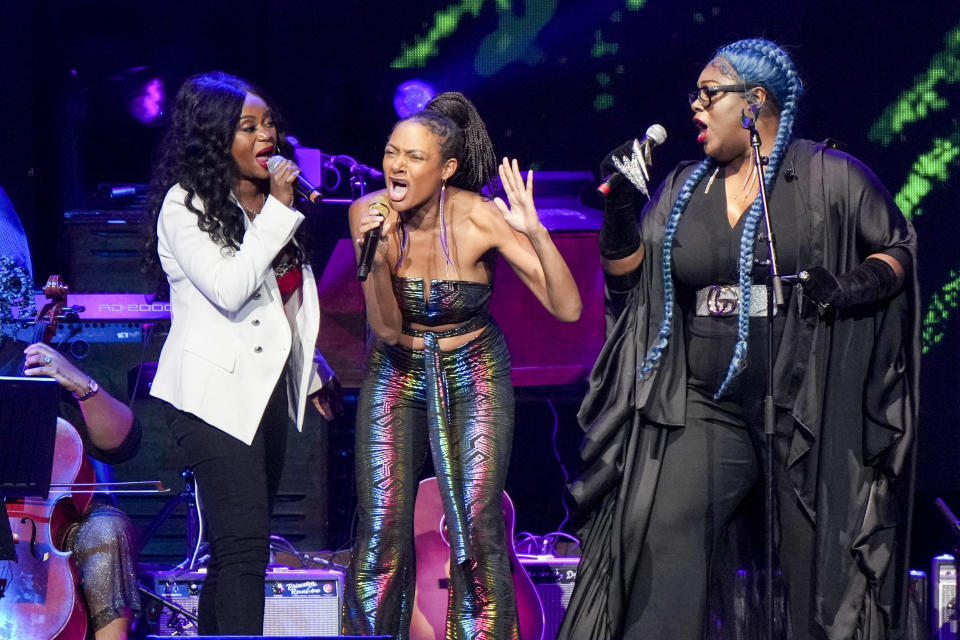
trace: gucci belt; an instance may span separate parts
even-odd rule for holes
[[[696,291],[696,316],[728,317],[737,315],[741,302],[739,285],[721,285],[717,284],[701,288]],[[749,316],[754,317],[765,316],[767,312],[767,289],[765,285],[753,284],[751,288]]]

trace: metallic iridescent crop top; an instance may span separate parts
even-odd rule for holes
[[[424,298],[424,280],[420,278],[410,278],[393,276],[393,287],[403,321],[402,333],[421,338],[425,332],[409,327],[414,324],[430,327],[454,324],[459,326],[436,333],[438,338],[465,334],[485,326],[489,321],[488,305],[492,290],[491,284],[459,280],[431,280],[429,300]]]

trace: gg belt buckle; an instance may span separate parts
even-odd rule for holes
[[[712,285],[707,295],[707,311],[711,316],[724,317],[728,317],[736,314],[739,301],[739,293],[738,289],[732,286],[724,285]]]

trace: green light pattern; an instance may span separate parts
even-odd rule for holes
[[[614,98],[612,94],[606,93],[596,95],[594,102],[594,107],[595,111],[602,111],[613,107],[614,103]]]
[[[594,98],[593,108],[596,113],[613,108],[615,104],[615,95],[614,76],[608,72],[599,72],[596,74],[597,94]],[[594,31],[594,42],[591,48],[591,56],[596,59],[607,58],[615,58],[608,62],[614,65],[614,74],[623,76],[625,69],[623,62],[617,62],[616,57],[620,50],[619,42],[606,42],[603,33],[600,29]],[[625,8],[629,11],[634,12],[643,9],[646,4],[646,0],[625,0]],[[621,9],[616,9],[610,16],[610,22],[620,24],[623,20],[623,13]]]
[[[523,62],[530,65],[539,64],[546,56],[535,42],[536,36],[555,15],[557,7],[557,0],[528,0],[524,5],[524,14],[515,15],[512,0],[493,0],[498,17],[498,25],[495,31],[485,36],[478,47],[473,64],[474,70],[480,77],[490,77],[512,62]],[[464,16],[478,17],[484,5],[485,0],[464,0],[460,3],[452,4],[434,14],[433,23],[425,35],[415,35],[413,45],[404,44],[398,57],[390,63],[392,69],[424,68],[430,59],[438,56],[438,43],[454,34]]]
[[[901,140],[906,127],[925,119],[934,112],[946,109],[949,101],[938,92],[953,84],[960,83],[960,24],[944,35],[944,48],[932,56],[928,68],[916,76],[912,87],[905,89],[870,127],[868,139],[885,147]],[[949,182],[951,169],[960,155],[960,128],[954,126],[954,131],[947,136],[936,137],[931,140],[929,150],[917,157],[894,200],[907,218],[916,218],[923,214],[922,202],[936,187]],[[933,297],[923,313],[922,332],[922,349],[925,354],[939,343],[945,334],[947,322],[958,304],[958,293],[960,278],[956,272],[951,271],[948,280]]]
[[[951,315],[951,311],[957,307],[960,290],[960,275],[955,271],[951,270],[948,281],[933,297],[928,305],[923,318],[921,333],[922,347],[922,353],[928,353],[933,346],[940,343],[945,335],[945,326]]]
[[[887,146],[894,140],[894,136],[901,134],[907,125],[923,120],[933,111],[938,111],[947,107],[948,101],[937,93],[937,85],[947,85],[960,82],[960,25],[946,35],[944,49],[934,55],[927,71],[917,76],[913,87],[901,93],[897,100],[886,108],[881,116],[871,127],[868,136],[871,141]]]
[[[403,44],[400,56],[390,63],[391,68],[424,68],[429,59],[437,55],[437,43],[454,33],[464,15],[469,14],[474,18],[478,16],[485,0],[463,0],[459,3],[453,4],[435,13],[433,24],[425,36],[415,36],[414,45]],[[498,4],[506,3],[509,7],[509,0],[498,0]]]
[[[599,58],[610,55],[616,54],[619,49],[619,43],[609,43],[604,41],[602,33],[599,29],[594,32],[594,43],[591,49],[591,56],[595,58]]]
[[[905,183],[895,197],[895,202],[907,218],[914,218],[924,213],[918,206],[937,183],[946,183],[949,179],[949,168],[960,153],[960,147],[953,141],[957,134],[949,139],[936,138],[933,142],[933,148],[926,153],[920,155],[914,163]]]
[[[536,65],[545,59],[545,54],[535,41],[537,35],[556,16],[558,0],[526,0],[523,16],[515,14],[513,0],[492,0],[498,15],[498,27],[482,39],[474,58],[474,72],[481,77],[490,77],[512,62],[523,62],[529,65]],[[478,17],[485,4],[485,0],[462,0],[434,13],[432,24],[425,34],[415,35],[413,45],[403,43],[399,56],[389,64],[394,69],[425,68],[430,59],[438,56],[438,43],[454,34],[465,16]],[[601,72],[596,75],[599,91],[594,100],[594,111],[602,111],[614,107],[614,96],[611,90],[612,78],[610,74]],[[615,56],[620,50],[619,42],[605,42],[601,30],[596,30],[590,56],[597,58]],[[642,10],[646,5],[646,0],[624,0],[624,7],[631,12]],[[623,20],[622,10],[616,9],[610,16],[610,21],[616,23]],[[614,72],[621,75],[624,71],[623,63],[617,63]]]
[[[545,58],[545,54],[535,41],[538,34],[553,18],[557,9],[557,0],[527,0],[524,4],[524,12],[522,16],[513,13],[509,2],[498,3],[498,26],[494,32],[484,37],[477,50],[474,60],[474,71],[481,77],[490,77],[512,62],[522,62],[532,66],[540,63]]]

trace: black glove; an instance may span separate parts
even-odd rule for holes
[[[833,307],[839,309],[843,309],[853,306],[873,303],[887,298],[893,295],[899,287],[896,274],[890,264],[881,259],[870,257],[857,268],[838,277],[825,268],[817,266],[800,272],[799,279],[805,294],[823,308]]]
[[[627,178],[616,181],[604,199],[604,216],[599,238],[600,253],[605,259],[614,260],[624,258],[635,252],[639,247],[641,242],[637,222],[637,206],[636,197],[638,192]],[[611,158],[616,157],[622,160],[625,155],[628,159],[632,156],[634,139],[630,139],[605,156],[600,166],[602,179],[618,172]]]
[[[622,162],[625,156],[628,160],[632,157],[634,140],[630,139],[625,142],[606,155],[601,162],[600,169],[601,179],[606,179],[615,174],[619,173],[613,161],[614,156]],[[629,180],[621,175],[621,179],[615,180],[608,193],[605,197],[605,202],[620,205],[624,204],[628,201],[633,203],[638,192]]]

